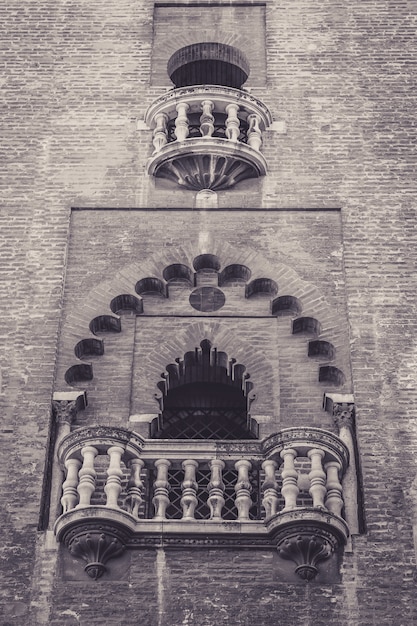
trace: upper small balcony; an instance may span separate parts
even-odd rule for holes
[[[243,54],[233,47],[215,43],[202,43],[188,46],[176,52],[168,62],[168,72],[176,88],[154,101],[147,111],[145,118],[146,124],[153,129],[154,152],[148,163],[148,173],[156,177],[169,179],[186,188],[198,191],[205,189],[215,191],[232,187],[241,180],[265,175],[267,170],[266,160],[261,151],[264,130],[273,122],[269,110],[260,100],[241,88],[249,73],[249,66]]]

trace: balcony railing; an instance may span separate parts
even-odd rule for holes
[[[243,90],[215,85],[199,85],[174,89],[156,100],[147,111],[145,119],[148,126],[153,129],[153,143],[155,150],[148,164],[148,173],[153,176],[170,179],[183,186],[195,190],[210,189],[214,191],[230,187],[241,180],[265,175],[267,167],[265,159],[261,152],[263,133],[272,121],[269,111],[262,102]]]
[[[316,428],[289,428],[262,441],[199,441],[145,440],[133,432],[123,429],[96,427],[77,430],[68,435],[60,445],[59,458],[66,474],[61,498],[62,512],[55,525],[56,537],[64,542],[73,554],[87,561],[87,573],[96,577],[104,571],[106,561],[128,547],[164,542],[168,543],[201,542],[217,545],[276,545],[283,558],[293,558],[294,544],[302,537],[318,545],[317,560],[325,559],[347,540],[348,532],[343,516],[343,490],[341,481],[348,464],[349,453],[342,441],[332,433]],[[316,573],[315,563],[307,562],[299,573],[307,578]],[[308,562],[312,555],[311,546],[306,552]]]

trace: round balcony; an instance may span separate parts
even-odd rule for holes
[[[148,126],[153,129],[154,152],[148,163],[147,171],[151,176],[171,180],[183,187],[197,191],[208,189],[214,191],[230,188],[242,180],[264,176],[267,170],[266,160],[261,151],[263,133],[270,124],[272,120],[269,110],[262,102],[241,89],[216,85],[197,85],[175,89],[156,100],[148,109],[145,119]]]

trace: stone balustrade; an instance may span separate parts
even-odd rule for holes
[[[306,524],[315,535],[325,528],[327,544],[331,543],[331,552],[344,542],[348,533],[342,514],[344,505],[342,479],[349,462],[349,454],[341,440],[333,434],[316,428],[289,428],[262,441],[145,440],[133,432],[123,429],[97,427],[75,430],[62,441],[59,450],[60,462],[66,473],[62,488],[62,514],[54,525],[58,538],[79,551],[81,542],[73,542],[105,522],[119,551],[120,545],[139,544],[148,534],[148,540],[165,533],[171,542],[184,536],[193,537],[210,534],[214,543],[221,537],[223,543],[231,537],[239,544],[239,537],[250,537],[253,544],[266,544],[272,540],[282,553],[281,543],[290,541],[288,530],[296,530],[298,537]],[[308,563],[307,573],[311,574],[315,566]],[[113,534],[123,530],[124,538]],[[282,555],[291,554],[287,546]],[[89,569],[97,574],[97,567]]]
[[[242,179],[266,175],[266,161],[260,150],[263,142],[263,134],[272,121],[269,111],[263,103],[247,92],[239,89],[214,85],[197,85],[175,89],[156,100],[149,108],[145,117],[145,122],[153,131],[154,152],[148,164],[148,173],[156,177],[166,178],[188,188],[197,190],[210,189],[214,191],[231,187]]]

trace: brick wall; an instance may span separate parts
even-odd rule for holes
[[[215,623],[269,624],[271,618],[295,624],[409,624],[415,622],[415,562],[411,523],[417,437],[416,422],[415,271],[416,267],[414,113],[412,61],[415,55],[415,5],[410,1],[339,0],[270,2],[265,6],[265,29],[253,30],[254,39],[266,38],[265,88],[254,80],[252,92],[269,106],[275,120],[286,120],[287,134],[267,131],[263,148],[270,174],[263,181],[247,181],[233,191],[219,193],[219,207],[263,209],[261,213],[234,213],[230,221],[208,214],[220,250],[224,242],[240,249],[249,241],[272,267],[276,258],[322,291],[328,301],[348,310],[352,380],[357,410],[357,427],[362,466],[367,533],[354,539],[354,553],[344,556],[341,583],[304,585],[276,580],[277,558],[256,553],[257,581],[247,574],[253,571],[253,556],[193,553],[157,555],[145,551],[129,569],[126,582],[98,582],[91,591],[84,581],[63,581],[62,560],[49,536],[37,531],[52,391],[61,387],[63,365],[56,361],[58,338],[73,306],[79,309],[90,290],[109,281],[109,258],[116,273],[125,265],[178,245],[165,235],[174,222],[173,208],[193,208],[195,194],[148,180],[144,170],[152,149],[151,134],[142,123],[147,106],[169,86],[154,80],[153,32],[163,27],[153,19],[162,12],[147,1],[21,2],[7,0],[0,8],[0,17],[7,37],[2,78],[2,210],[0,214],[0,290],[3,307],[1,335],[1,427],[5,452],[1,456],[2,587],[0,593],[3,624],[143,624],[204,626]],[[128,211],[114,223],[111,212],[87,214],[88,272],[72,262],[80,240],[70,207],[153,207],[167,210],[146,215]],[[177,212],[176,232],[187,231],[186,245],[191,247],[190,227],[199,230],[192,213]],[[220,29],[230,44],[241,26],[228,17]],[[341,224],[330,212],[268,211],[274,209],[341,208]],[[140,239],[129,227],[129,220],[140,220]],[[117,350],[128,352],[128,345],[120,335]],[[229,586],[214,572],[227,571]],[[301,337],[292,337],[301,353]],[[178,36],[178,47],[190,43]],[[68,287],[63,301],[64,276]],[[123,320],[125,339],[129,322]]]

